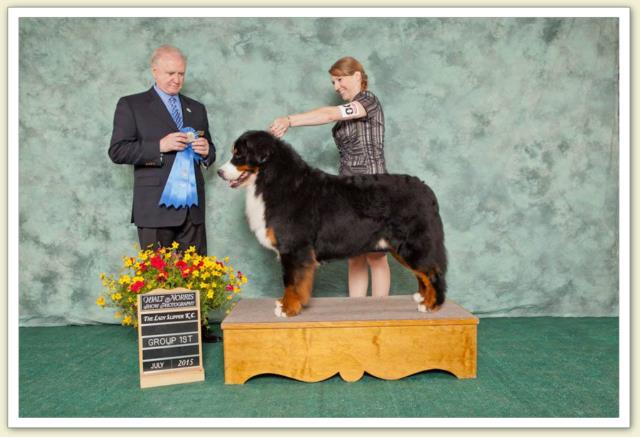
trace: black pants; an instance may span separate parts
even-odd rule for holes
[[[154,249],[158,247],[170,247],[174,241],[180,244],[179,251],[186,251],[190,246],[195,246],[197,253],[202,256],[207,256],[207,245],[205,223],[193,224],[189,213],[185,221],[181,226],[162,228],[146,228],[138,227],[138,235],[141,248],[146,249],[151,245]]]

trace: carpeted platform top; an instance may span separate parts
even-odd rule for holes
[[[438,311],[430,313],[419,312],[411,295],[398,295],[385,298],[375,298],[367,297],[359,298],[337,297],[313,298],[298,316],[283,318],[277,317],[274,312],[276,298],[254,298],[242,299],[222,323],[222,329],[246,328],[248,324],[256,324],[256,328],[260,327],[279,328],[291,328],[302,325],[306,327],[329,326],[364,326],[474,324],[478,324],[478,319],[455,302],[448,300]]]

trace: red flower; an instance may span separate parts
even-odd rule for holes
[[[140,265],[140,271],[144,272],[146,271],[148,267],[147,263],[143,263],[141,264]]]
[[[165,281],[168,277],[168,273],[165,271],[160,271],[157,277],[157,280],[160,281]]]
[[[187,268],[183,268],[181,272],[182,277],[185,278],[191,273],[191,269]]]
[[[164,270],[166,264],[160,256],[156,255],[150,259],[150,262],[151,266],[152,266],[158,270]]]
[[[137,281],[132,284],[131,283],[130,290],[134,293],[139,293],[140,289],[144,286],[144,281]]]
[[[181,268],[179,269],[183,270],[188,267],[187,266],[186,262],[182,260],[180,260],[175,263],[176,267]]]
[[[231,285],[227,285],[226,288],[227,291],[233,291],[233,286]]]

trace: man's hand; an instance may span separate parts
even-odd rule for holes
[[[192,146],[193,150],[204,158],[206,158],[209,154],[209,145],[208,140],[204,137],[199,137],[192,142]]]
[[[165,153],[175,151],[177,152],[185,149],[187,144],[187,134],[180,132],[175,132],[167,135],[160,140],[160,152]]]

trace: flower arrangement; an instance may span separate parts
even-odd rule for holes
[[[137,257],[124,256],[122,273],[117,277],[103,273],[100,276],[104,289],[95,303],[101,307],[117,307],[115,317],[121,320],[122,325],[137,327],[137,296],[159,288],[168,289],[181,287],[200,291],[201,318],[203,325],[208,326],[208,314],[210,310],[225,310],[227,314],[235,303],[243,285],[247,283],[247,277],[229,265],[229,257],[219,260],[214,256],[199,256],[193,246],[181,253],[177,250],[179,246],[177,242],[173,242],[172,246],[153,250],[149,249],[138,252]]]

